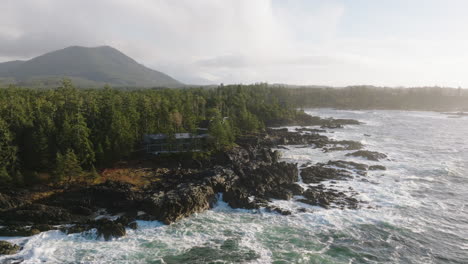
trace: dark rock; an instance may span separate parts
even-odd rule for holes
[[[22,205],[27,202],[26,201],[15,198],[10,197],[9,195],[0,193],[0,211],[5,210],[9,210],[17,207]]]
[[[93,228],[91,225],[81,224],[75,224],[75,225],[67,227],[63,227],[59,230],[67,234],[81,233],[89,230]]]
[[[296,164],[291,164],[284,162],[280,162],[278,163],[274,163],[270,165],[265,166],[261,166],[256,169],[252,170],[248,168],[244,169],[244,173],[240,175],[239,184],[247,188],[253,195],[257,195],[261,196],[273,190],[278,190],[286,185],[292,184],[298,181],[298,170]]]
[[[5,237],[14,236],[32,236],[40,233],[41,231],[37,229],[20,226],[16,226],[12,225],[13,226],[9,226],[2,228],[0,228],[0,236],[7,236]]]
[[[302,127],[300,128],[296,128],[295,131],[302,132],[320,133],[326,132],[326,130],[320,129],[308,128]]]
[[[113,238],[116,238],[121,237],[126,235],[126,231],[124,226],[120,223],[106,219],[100,219],[99,221],[98,219],[94,225],[97,230],[98,236],[102,236],[107,241]]]
[[[325,124],[321,125],[321,128],[326,128],[333,129],[341,128],[345,127],[341,124],[331,123],[327,124]]]
[[[77,233],[81,233],[90,230],[94,228],[97,230],[98,236],[102,236],[105,240],[109,240],[115,237],[116,238],[121,237],[126,235],[125,226],[127,226],[133,229],[137,229],[137,223],[125,217],[120,217],[114,221],[106,218],[102,218],[97,220],[89,220],[85,222],[66,227],[62,227],[60,230],[68,234]]]
[[[132,222],[128,224],[128,227],[134,230],[138,229],[138,225],[137,222]]]
[[[319,183],[323,181],[330,180],[340,180],[345,179],[350,177],[350,173],[348,171],[340,169],[328,168],[321,164],[320,164],[305,168],[301,170],[301,175],[303,182],[308,184],[313,183]]]
[[[93,212],[94,211],[90,208],[82,206],[74,206],[76,207],[71,207],[70,210],[71,213],[81,215],[88,216],[92,214]]]
[[[326,146],[322,148],[325,152],[336,151],[355,150],[357,150],[363,148],[363,144],[359,142],[355,141],[347,140],[342,140],[338,141],[334,140],[329,140]]]
[[[293,195],[302,195],[304,190],[300,185],[296,183],[291,183],[293,184],[290,184],[284,187],[286,189],[291,191]]]
[[[310,213],[314,211],[304,208],[300,208],[296,210],[298,211],[296,212],[303,213]]]
[[[244,208],[258,208],[256,201],[252,201],[249,197],[257,197],[257,200],[273,198],[276,199],[290,199],[293,195],[293,191],[286,188],[298,180],[298,172],[297,165],[283,162],[269,164],[267,165],[261,165],[254,169],[250,167],[239,168],[239,179],[235,185],[236,187],[227,190],[223,198],[231,206],[235,208],[241,207]]]
[[[78,186],[72,187],[65,192],[53,195],[42,201],[45,204],[64,208],[68,208],[75,214],[86,216],[90,216],[90,212],[94,211],[98,208],[106,208],[107,211],[111,213],[115,213],[134,210],[137,206],[137,201],[141,200],[142,193],[134,190],[134,185],[126,183],[111,181],[106,181],[105,183],[89,186]]]
[[[274,206],[267,206],[266,209],[271,212],[275,212],[280,214],[283,215],[291,215],[292,213],[291,211],[284,209]]]
[[[280,188],[270,191],[267,193],[266,194],[267,197],[275,199],[288,200],[292,199],[293,195],[293,193],[292,191],[285,188]]]
[[[305,191],[303,195],[305,199],[298,200],[301,202],[316,206],[319,206],[327,209],[333,207],[341,208],[342,209],[346,208],[353,209],[357,209],[359,206],[359,201],[353,197],[345,194],[345,193],[331,189],[326,189],[322,187],[316,186],[318,187],[313,187]]]
[[[178,220],[184,217],[190,216],[191,214],[201,212],[211,207],[216,200],[216,196],[212,187],[210,186],[191,183],[180,183],[175,190],[170,190],[166,192],[162,191],[154,194],[150,197],[144,200],[143,209],[146,212],[154,216],[160,221],[169,224]]]
[[[36,223],[41,224],[59,224],[72,221],[71,214],[66,210],[62,208],[40,204],[32,204],[25,206],[6,211],[0,215],[0,219],[7,223],[13,223],[11,224],[19,223],[32,224]]]
[[[223,199],[227,204],[233,208],[255,209],[259,207],[255,202],[255,200],[249,198],[251,197],[250,193],[245,189],[241,188],[231,188],[231,189],[224,193],[223,195]]]
[[[345,124],[346,125],[358,125],[362,123],[358,121],[351,119],[334,119],[330,118],[328,119],[322,119],[322,123],[321,128],[328,128],[332,129],[339,128],[343,128]]]
[[[386,170],[386,167],[381,165],[373,165],[369,167],[369,170]]]
[[[261,144],[264,148],[265,146],[272,147],[280,145],[309,145],[313,144],[317,147],[322,147],[326,145],[329,141],[328,137],[321,135],[313,133],[314,134],[306,134],[302,135],[301,133],[295,132],[289,132],[286,128],[285,130],[275,129],[267,129],[267,136],[263,138]]]
[[[55,227],[50,225],[44,224],[38,224],[34,225],[30,228],[33,230],[35,229],[41,231],[39,232],[43,232],[56,229]]]
[[[20,246],[11,243],[6,241],[0,241],[0,255],[10,255],[15,254],[20,250]]]
[[[369,160],[376,161],[383,159],[387,157],[385,154],[373,151],[364,150],[360,150],[355,152],[346,154],[346,156],[350,156],[363,157]]]
[[[330,161],[326,164],[329,166],[333,166],[341,168],[356,170],[361,171],[365,171],[367,170],[369,166],[365,164],[353,162],[351,161],[335,160],[337,161]]]

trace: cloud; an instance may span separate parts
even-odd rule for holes
[[[272,82],[340,85],[364,83],[380,85],[457,84],[463,81],[468,87],[468,79],[461,69],[465,68],[468,55],[466,49],[468,34],[459,31],[468,22],[461,10],[466,10],[464,1],[451,1],[442,8],[436,1],[420,1],[409,6],[402,0],[396,0],[383,6],[372,1],[358,1],[352,4],[343,0],[136,0],[72,0],[68,1],[50,0],[3,0],[0,21],[0,58],[5,60],[30,58],[46,52],[72,45],[96,46],[105,45],[113,46],[145,65],[167,73],[187,83],[233,82],[242,83],[265,81]]]

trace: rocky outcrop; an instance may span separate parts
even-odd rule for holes
[[[298,172],[297,165],[283,162],[278,162],[279,156],[279,152],[257,147],[250,146],[249,148],[234,149],[226,153],[231,168],[236,175],[236,179],[230,186],[226,186],[224,191],[223,200],[231,206],[235,208],[256,208],[267,205],[268,199],[290,199],[295,193],[299,193],[300,186],[294,185],[298,180]]]
[[[33,226],[34,227],[28,227],[20,225],[8,225],[8,226],[1,228],[0,229],[0,236],[6,236],[4,237],[15,236],[32,236],[40,233],[41,231]]]
[[[280,145],[309,145],[313,144],[317,147],[322,147],[329,143],[328,137],[318,134],[314,133],[310,134],[302,134],[295,132],[290,132],[286,129],[267,129],[267,135],[263,139],[261,143],[262,145],[266,145],[272,147]]]
[[[94,225],[96,227],[98,236],[103,237],[106,241],[115,238],[121,237],[126,235],[126,231],[124,225],[118,221],[113,221],[106,219],[102,219],[95,222]]]
[[[8,255],[15,254],[21,249],[20,246],[11,243],[6,241],[0,241],[0,255]]]
[[[333,189],[329,189],[325,188],[321,185],[312,187],[305,191],[303,195],[305,198],[298,201],[311,205],[318,206],[328,209],[334,207],[342,209],[346,208],[351,209],[358,209],[360,201],[353,197],[355,195],[350,195]]]
[[[0,220],[7,224],[22,224],[26,225],[37,224],[59,224],[66,223],[72,221],[72,217],[68,210],[58,207],[53,206],[49,206],[42,204],[37,203],[17,208],[3,212],[0,216]]]
[[[169,224],[183,218],[208,209],[213,205],[216,200],[215,192],[212,186],[199,184],[181,183],[176,189],[165,191],[161,191],[153,194],[145,200],[142,209],[148,214],[152,215],[154,219]]]
[[[300,132],[319,133],[326,132],[326,130],[322,129],[310,128],[302,127],[300,128],[295,128],[295,131]]]
[[[336,160],[334,161],[330,161],[325,165],[332,166],[347,169],[353,170],[361,172],[366,171],[369,167],[368,165],[360,163],[353,162],[351,161]]]
[[[0,193],[0,211],[12,209],[22,205],[23,203],[20,199],[12,198],[9,195]]]
[[[369,170],[386,170],[386,167],[381,165],[371,165],[373,166],[369,166]]]
[[[347,170],[331,168],[327,167],[322,164],[318,164],[310,167],[305,168],[301,170],[301,176],[304,183],[308,184],[315,183],[319,183],[323,181],[332,180],[343,180],[352,176]]]
[[[373,151],[364,150],[360,150],[358,151],[346,154],[346,156],[350,156],[361,157],[365,158],[369,160],[375,161],[379,161],[381,159],[387,158],[387,155],[385,154]]]
[[[328,140],[327,145],[323,147],[324,152],[337,151],[354,150],[358,150],[362,148],[363,148],[363,144],[359,142],[355,141],[347,140],[339,140],[341,141],[333,140]]]
[[[266,125],[271,127],[290,126],[318,126],[329,127],[331,128],[346,125],[358,125],[363,123],[356,120],[350,119],[338,119],[328,118],[324,119],[317,116],[313,116],[303,113],[298,115],[293,119],[283,119],[269,120]]]
[[[110,213],[118,213],[124,211],[129,211],[136,210],[137,203],[142,199],[142,193],[137,190],[134,185],[127,183],[111,181],[106,181],[105,183],[89,186],[71,186],[67,191],[53,195],[40,202],[51,206],[55,206],[68,209],[73,214],[78,215],[89,216],[95,211],[100,208],[105,208]]]
[[[74,225],[70,226],[62,227],[60,230],[68,234],[79,233],[93,229],[96,229],[98,237],[103,237],[106,241],[110,240],[114,238],[118,238],[126,235],[126,231],[125,227],[129,227],[133,229],[137,229],[137,226],[133,219],[130,219],[124,216],[117,219],[113,221],[107,218],[103,218],[96,220],[89,220],[83,223],[78,223]]]

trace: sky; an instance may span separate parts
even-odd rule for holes
[[[44,53],[74,45],[89,47],[107,45],[114,47],[148,67],[164,72],[183,82],[191,84],[248,83],[262,82],[307,85],[324,85],[337,86],[356,85],[397,86],[447,86],[468,88],[468,1],[462,0],[66,0],[0,0],[0,61],[31,58]]]

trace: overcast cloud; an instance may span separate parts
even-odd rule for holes
[[[461,0],[410,0],[358,0],[354,1],[338,0],[128,0],[69,0],[2,0],[0,22],[0,60],[27,59],[43,53],[73,45],[93,46],[108,45],[115,47],[145,65],[167,73],[186,83],[242,83],[263,82],[276,83],[342,85],[365,84],[399,86],[435,85],[468,87],[468,40],[467,19],[468,2]]]

